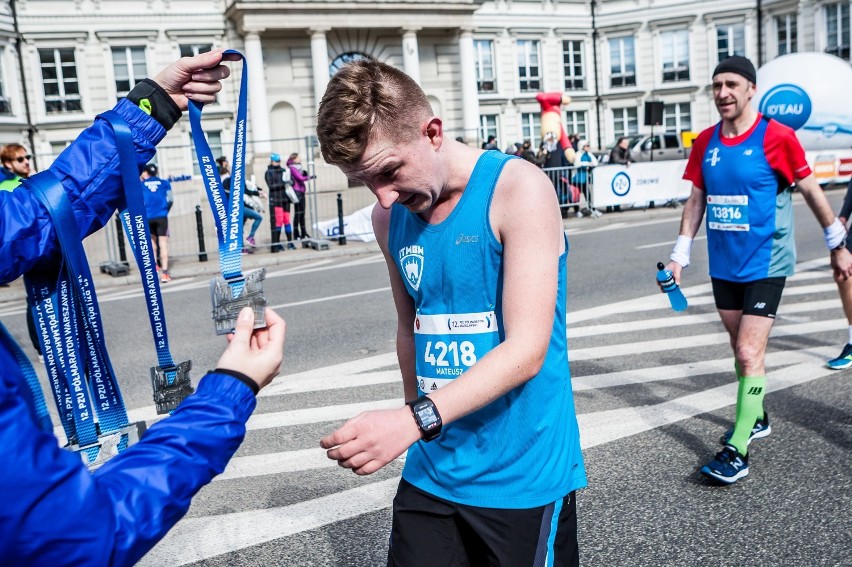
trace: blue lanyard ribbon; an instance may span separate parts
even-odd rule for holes
[[[151,247],[151,237],[142,191],[142,185],[137,174],[136,157],[130,127],[115,111],[108,111],[100,115],[112,126],[116,139],[120,169],[126,197],[126,209],[120,215],[142,277],[149,318],[159,365],[163,367],[173,367],[174,362],[170,351],[164,309],[159,281],[156,274],[155,261]]]
[[[97,443],[98,435],[118,432],[128,425],[127,413],[108,354],[94,284],[70,202],[58,177],[49,170],[29,178],[25,183],[50,214],[65,259],[57,276],[33,273],[26,275],[28,290],[36,303],[35,313],[48,372],[54,384],[54,395],[69,442],[76,441],[81,447]],[[98,447],[86,450],[91,463],[97,455]],[[127,445],[123,439],[119,451]]]
[[[52,392],[59,414],[60,422],[70,444],[76,440],[76,434],[70,394],[64,372],[65,364],[65,344],[62,338],[62,328],[59,310],[60,301],[57,290],[62,279],[67,290],[67,277],[63,267],[53,273],[29,272],[23,276],[32,305],[31,309],[48,375],[52,388]]]
[[[183,399],[193,391],[188,374],[192,364],[188,361],[175,365],[169,346],[165,310],[151,246],[151,236],[144,202],[142,185],[139,179],[134,145],[130,128],[121,116],[112,110],[101,115],[112,127],[115,134],[127,208],[120,215],[142,277],[148,314],[159,365],[151,368],[151,378],[157,412],[163,414],[175,409]]]
[[[243,206],[246,130],[247,84],[248,74],[245,58],[239,51],[228,49],[223,55],[236,54],[241,58],[243,65],[238,103],[235,142],[232,162],[233,166],[230,195],[226,202],[224,188],[213,156],[201,126],[201,114],[204,104],[190,100],[188,106],[192,137],[194,143],[200,171],[214,216],[219,249],[220,268],[222,275],[230,287],[234,297],[238,297],[242,292],[244,281],[242,274],[242,258]]]

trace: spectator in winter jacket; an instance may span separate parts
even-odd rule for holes
[[[306,239],[310,238],[305,226],[306,192],[306,182],[316,177],[310,175],[301,168],[301,159],[298,153],[292,153],[289,157],[287,162],[293,182],[293,188],[298,198],[298,202],[295,203],[294,226],[294,235],[296,239]]]
[[[627,137],[620,137],[615,145],[611,150],[608,162],[610,164],[614,164],[629,165],[631,162],[629,148],[628,150],[629,141]]]
[[[598,159],[590,150],[590,143],[586,140],[580,140],[578,143],[579,150],[575,157],[574,165],[575,171],[572,177],[572,184],[579,188],[585,199],[589,212],[591,212],[591,170],[598,165]],[[581,212],[578,216],[582,216]]]
[[[272,243],[271,252],[276,253],[284,249],[279,243],[282,227],[285,232],[288,243],[288,249],[295,249],[295,244],[292,242],[293,238],[290,213],[291,201],[286,193],[287,185],[292,183],[290,168],[282,168],[280,155],[274,152],[270,157],[270,163],[265,174],[265,179],[269,192],[269,202],[271,218],[274,222],[271,237]]]
[[[531,144],[530,140],[525,140],[521,147],[518,155],[527,161],[528,161],[539,166],[541,165],[538,161],[534,150],[532,150]]]
[[[255,406],[255,394],[278,373],[282,357],[284,321],[269,308],[266,312],[267,328],[253,330],[254,319],[250,308],[241,311],[235,333],[215,368],[200,381],[196,392],[185,399],[171,416],[152,426],[142,439],[90,474],[78,454],[60,448],[49,421],[39,419],[26,376],[34,371],[5,328],[0,324],[0,445],[4,452],[0,483],[0,565],[134,565],[187,511],[193,494],[223,470],[245,436],[245,424]],[[180,59],[154,77],[138,83],[113,109],[130,126],[139,172],[154,154],[154,149],[186,109],[188,100],[211,103],[228,73],[221,50]],[[83,238],[102,227],[126,204],[113,129],[106,120],[99,118],[42,174],[57,178],[69,199],[71,212]],[[31,270],[54,268],[63,260],[51,216],[32,191],[0,192],[0,282],[8,282]]]

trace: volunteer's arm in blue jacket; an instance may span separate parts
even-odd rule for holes
[[[283,345],[283,321],[272,312],[273,322],[262,338],[252,335],[253,317],[238,330],[219,362],[220,368],[204,377],[193,394],[171,416],[150,428],[141,441],[90,475],[78,455],[59,448],[55,436],[38,430],[20,389],[25,385],[18,361],[9,345],[0,343],[0,487],[0,565],[131,565],[146,553],[188,510],[191,497],[223,469],[244,438],[246,421],[255,407],[255,392],[277,373]],[[99,118],[50,167],[61,176],[83,236],[100,228],[123,201],[114,137],[109,124]],[[43,262],[49,264],[58,260],[58,245],[48,214],[25,188],[0,194],[0,279],[7,282]],[[114,108],[132,126],[140,170],[166,132],[163,126],[126,99]]]

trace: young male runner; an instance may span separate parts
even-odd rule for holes
[[[373,212],[373,226],[387,262],[398,319],[397,350],[407,404],[397,409],[362,413],[320,441],[331,459],[361,475],[374,472],[409,450],[395,501],[388,565],[412,566],[491,565],[578,565],[575,492],[586,484],[569,375],[565,327],[567,246],[556,197],[548,178],[529,162],[499,153],[472,148],[448,138],[421,88],[404,73],[371,59],[348,64],[331,79],[318,113],[318,136],[325,159],[368,187],[379,201]]]
[[[706,211],[709,266],[715,301],[722,322],[730,336],[739,386],[734,428],[723,436],[724,447],[700,472],[728,485],[748,474],[748,445],[750,440],[768,435],[772,429],[762,403],[766,390],[765,351],[786,278],[795,272],[795,245],[793,234],[792,186],[797,187],[823,229],[833,268],[840,279],[852,276],[852,257],[845,247],[846,229],[834,216],[830,206],[809,168],[802,148],[791,129],[758,113],[749,103],[756,92],[756,73],[751,61],[735,55],[724,60],[714,70],[712,83],[714,102],[722,118],[718,124],[703,131],[695,141],[684,176],[693,186],[683,212],[679,236],[668,266],[679,283],[682,269],[688,266],[691,244]]]

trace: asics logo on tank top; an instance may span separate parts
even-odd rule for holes
[[[460,233],[458,237],[456,238],[455,243],[457,245],[469,243],[479,243],[479,235],[465,235],[464,233]]]

